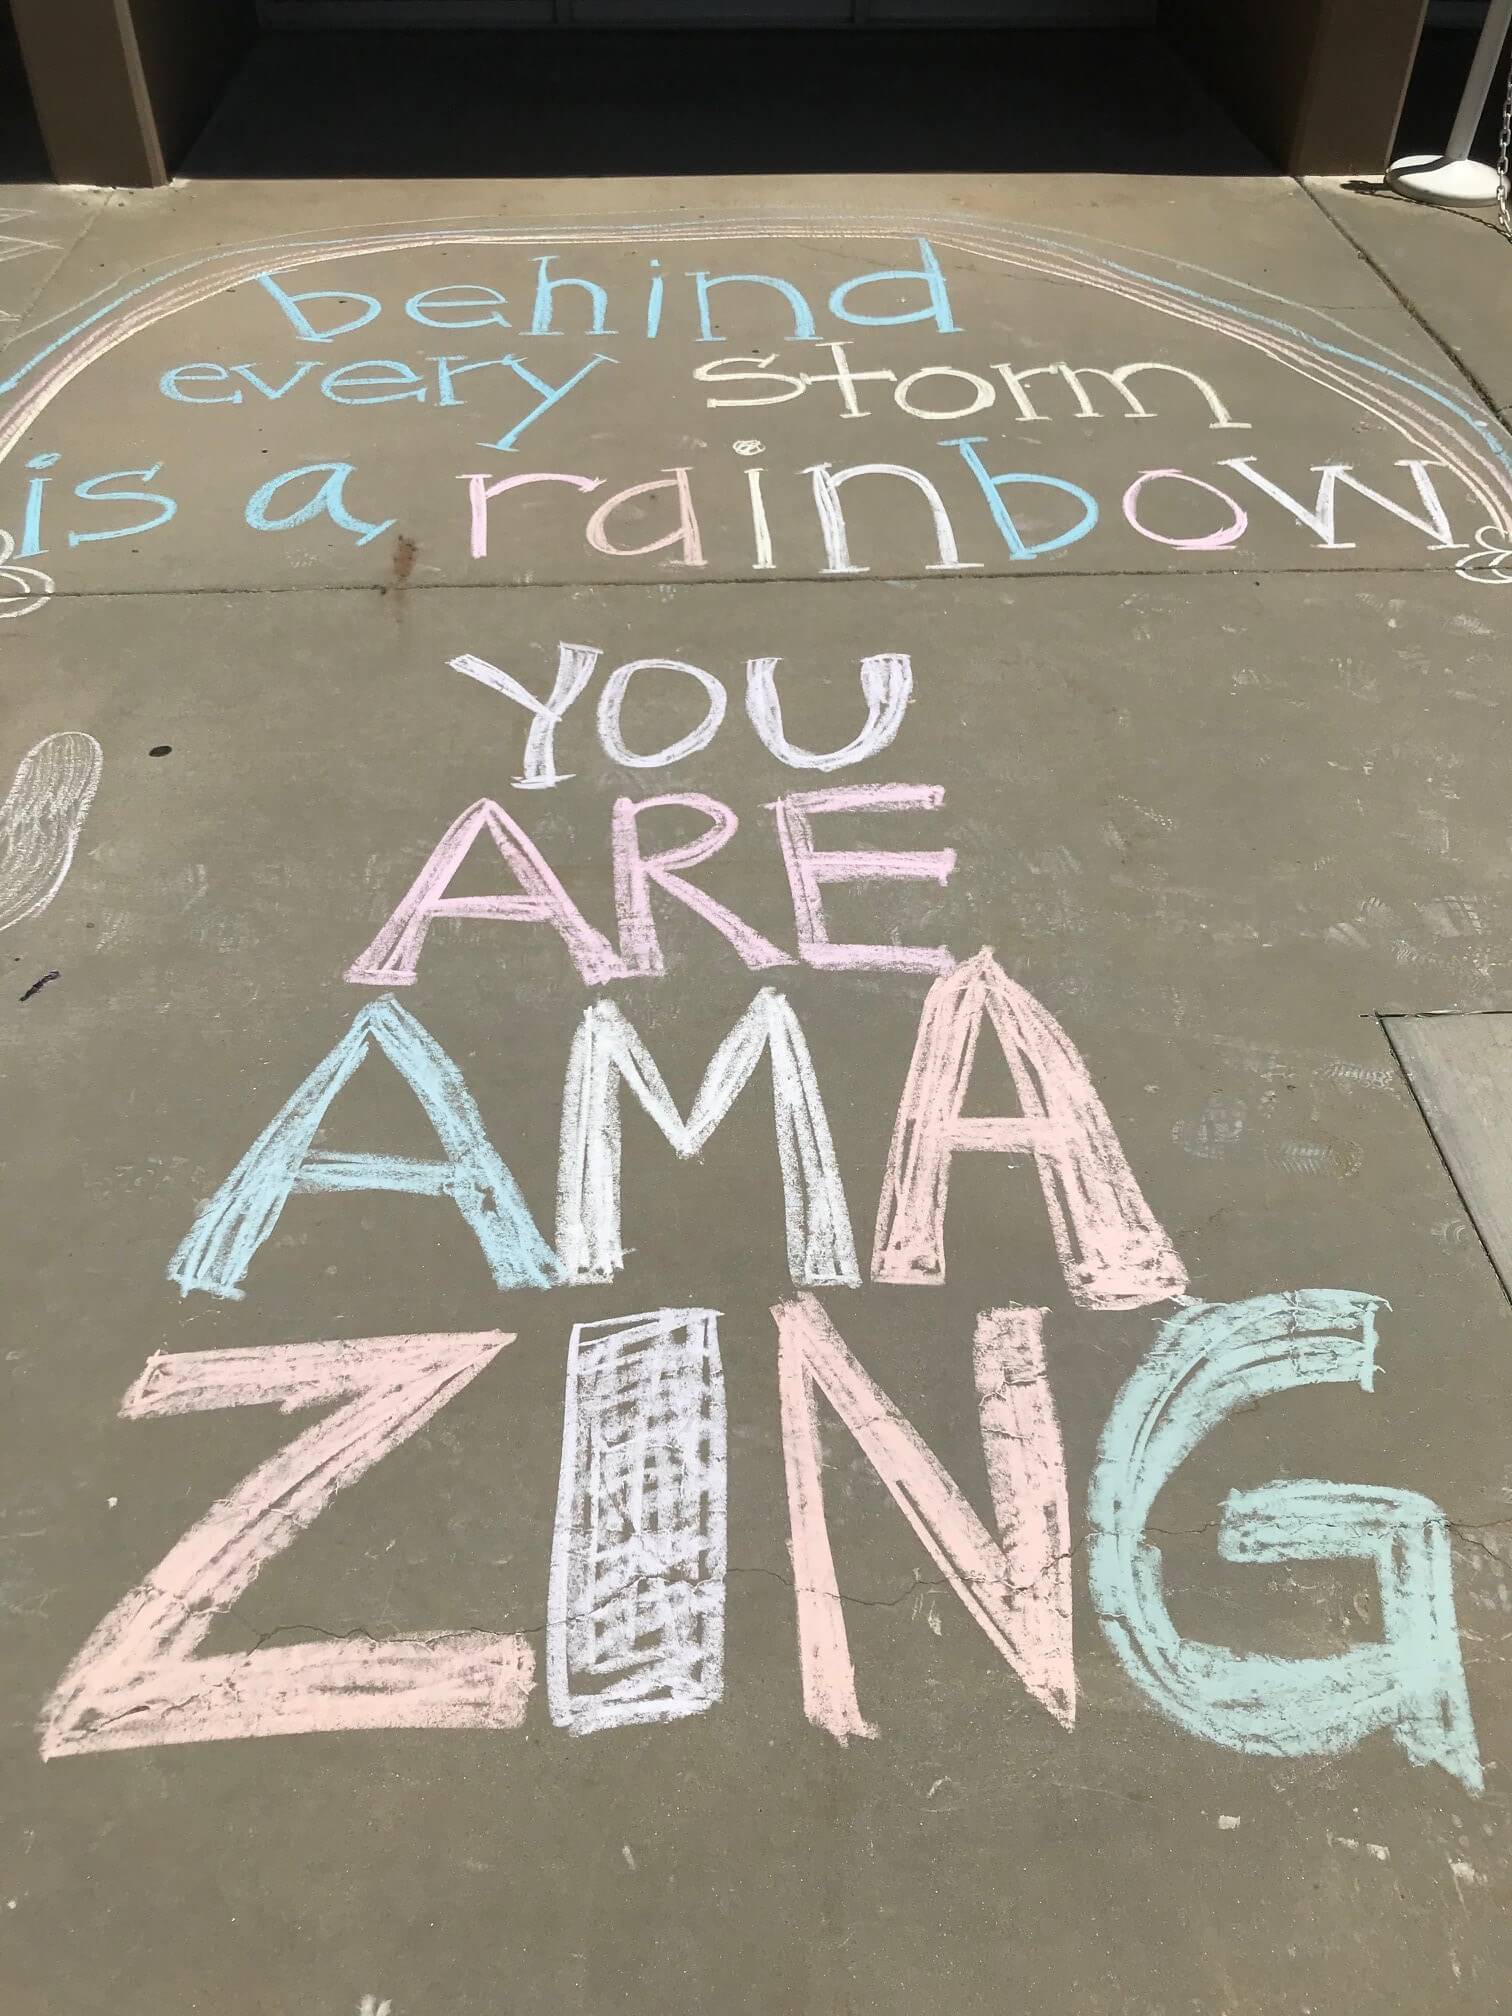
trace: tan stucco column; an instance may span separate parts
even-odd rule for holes
[[[252,0],[12,0],[13,18],[48,159],[57,182],[146,187],[166,181],[209,111],[256,26]]]

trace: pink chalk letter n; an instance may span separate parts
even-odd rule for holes
[[[1040,1348],[1040,1310],[988,1310],[978,1323],[975,1356],[984,1448],[1002,1546],[994,1541],[956,1484],[915,1430],[854,1358],[814,1297],[802,1296],[776,1307],[781,1420],[788,1494],[804,1708],[809,1721],[841,1742],[877,1733],[861,1714],[823,1501],[817,1395],[822,1391],[970,1614],[1031,1694],[1067,1729],[1075,1720],[1066,1484],[1061,1439]]]

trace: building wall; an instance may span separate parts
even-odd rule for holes
[[[1386,164],[1424,18],[1426,0],[1163,0],[1161,17],[1188,58],[1254,140],[1283,168],[1312,173],[1378,172]]]

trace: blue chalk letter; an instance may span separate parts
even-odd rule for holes
[[[74,496],[88,502],[122,502],[150,504],[158,508],[152,517],[109,530],[91,531],[69,531],[68,542],[70,546],[145,534],[171,521],[176,514],[177,502],[163,493],[134,489],[99,489],[101,485],[114,484],[119,477],[139,478],[148,481],[155,480],[163,464],[159,463],[144,469],[107,472],[86,479],[75,485]]]
[[[229,382],[231,373],[224,365],[212,363],[191,363],[170,369],[159,378],[159,389],[163,395],[183,403],[241,403],[242,395],[239,389],[220,395],[200,396],[181,390],[183,384],[224,384]]]
[[[302,466],[266,481],[249,499],[245,512],[246,523],[256,531],[285,531],[310,522],[324,511],[341,528],[358,534],[357,544],[364,545],[396,523],[393,518],[380,522],[364,521],[352,515],[344,505],[345,482],[355,473],[353,465],[343,462],[322,462]],[[290,483],[325,472],[325,479],[308,502],[279,517],[269,516],[269,508],[278,492]]]
[[[417,292],[406,301],[405,312],[408,317],[426,327],[443,330],[486,327],[491,324],[507,328],[511,326],[501,311],[507,304],[505,295],[490,287],[472,288],[457,283]],[[487,311],[480,315],[469,315],[466,311],[479,307]]]
[[[591,310],[591,321],[587,333],[594,336],[617,333],[605,327],[608,300],[606,289],[591,280],[570,276],[551,277],[549,271],[556,255],[547,255],[536,262],[538,276],[530,332],[532,336],[561,334],[553,328],[556,292],[566,288],[578,288],[587,295]]]
[[[701,342],[724,342],[727,338],[715,335],[712,325],[709,295],[714,287],[735,284],[755,284],[774,290],[787,300],[792,315],[795,341],[817,341],[817,331],[813,315],[806,299],[794,285],[777,277],[752,273],[718,275],[712,276],[702,270],[690,274],[695,283]]]
[[[617,361],[599,352],[560,386],[552,386],[530,370],[520,359],[510,356],[498,361],[509,366],[524,383],[538,395],[538,402],[526,416],[496,441],[478,444],[499,451],[512,451],[519,436],[599,365]]]
[[[376,297],[347,290],[320,290],[291,295],[266,272],[256,278],[285,314],[299,340],[321,343],[328,342],[364,326],[379,315],[381,307]],[[328,329],[317,330],[304,313],[301,304],[318,300],[364,304],[354,317]]]
[[[1089,1580],[1100,1623],[1127,1675],[1182,1728],[1229,1749],[1271,1756],[1333,1755],[1352,1749],[1377,1730],[1387,1730],[1414,1765],[1437,1764],[1477,1794],[1484,1785],[1458,1642],[1447,1522],[1439,1506],[1413,1491],[1307,1479],[1277,1481],[1228,1495],[1217,1536],[1218,1558],[1231,1563],[1362,1561],[1372,1569],[1380,1592],[1382,1639],[1331,1656],[1296,1659],[1245,1653],[1180,1637],[1164,1602],[1162,1553],[1144,1537],[1157,1494],[1205,1436],[1242,1406],[1288,1390],[1327,1383],[1372,1385],[1377,1298],[1357,1292],[1313,1289],[1186,1307],[1165,1323],[1154,1348],[1123,1388],[1105,1426],[1089,1497]]]
[[[862,274],[838,286],[829,297],[830,311],[841,320],[862,326],[889,326],[932,321],[942,333],[960,333],[953,319],[944,275],[929,240],[919,238],[921,268]],[[928,307],[888,314],[873,314],[846,308],[847,298],[861,287],[920,280],[925,283],[930,298]]]
[[[511,1173],[490,1143],[459,1069],[414,1016],[389,995],[364,1005],[346,1034],[303,1083],[197,1215],[194,1225],[171,1259],[168,1273],[185,1295],[196,1289],[227,1299],[241,1299],[243,1279],[255,1253],[273,1231],[290,1195],[341,1192],[389,1192],[452,1199],[474,1232],[498,1288],[546,1287],[562,1280],[561,1265],[540,1234]],[[364,1062],[374,1042],[404,1079],[425,1111],[445,1153],[440,1160],[318,1149],[312,1145],[335,1098]]]
[[[998,529],[1015,560],[1030,559],[1072,544],[1088,534],[1098,522],[1099,508],[1091,494],[1072,482],[1053,476],[1034,473],[1014,473],[991,476],[975,450],[987,437],[963,437],[940,442],[941,447],[956,446],[981,486]],[[1024,541],[1000,494],[1008,485],[1032,485],[1061,491],[1080,501],[1083,516],[1066,532],[1033,544]]]

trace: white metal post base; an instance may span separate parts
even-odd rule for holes
[[[1490,0],[1446,148],[1441,156],[1408,156],[1393,163],[1386,176],[1387,185],[1400,194],[1428,203],[1451,206],[1490,206],[1498,201],[1499,175],[1495,168],[1470,159],[1479,123],[1512,22],[1512,0]]]
[[[1430,155],[1409,155],[1393,163],[1386,176],[1387,185],[1399,194],[1429,203],[1450,206],[1491,206],[1497,202],[1498,176],[1495,167],[1465,158],[1456,159]]]

